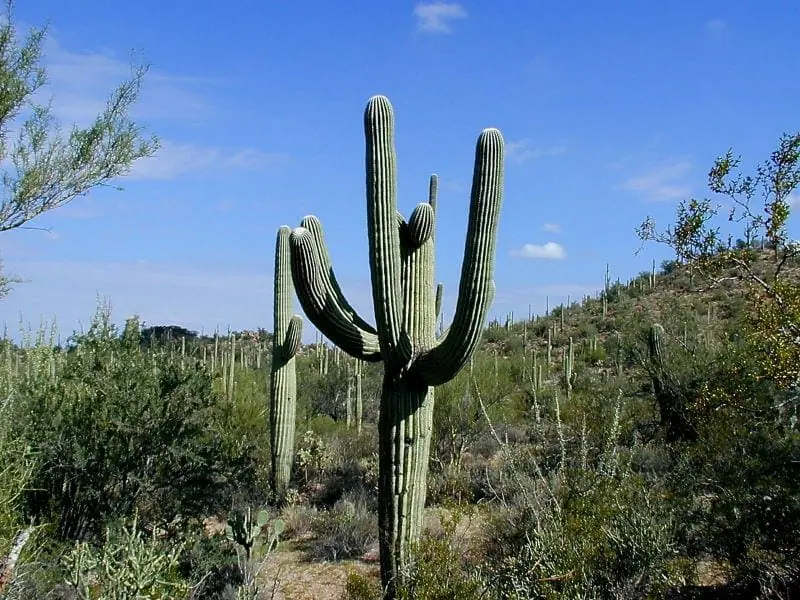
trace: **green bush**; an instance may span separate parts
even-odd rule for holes
[[[219,426],[218,398],[212,391],[210,375],[196,362],[173,361],[158,351],[142,351],[137,320],[130,320],[120,335],[110,321],[110,314],[100,312],[87,333],[74,337],[56,377],[20,384],[15,420],[16,434],[30,445],[38,459],[27,497],[27,509],[31,516],[53,523],[56,535],[65,539],[86,539],[99,535],[108,521],[131,516],[137,509],[142,521],[165,528],[187,516],[210,514],[229,504],[234,494],[256,483],[256,457],[246,441],[230,439]]]
[[[668,507],[651,482],[632,474],[610,478],[587,472],[582,474],[572,473],[568,485],[565,476],[557,493],[551,499],[547,510],[535,509],[528,504],[496,516],[492,528],[497,537],[490,545],[487,574],[493,583],[494,598],[512,600],[533,598],[562,599],[584,598],[615,599],[661,598],[667,589],[686,582],[691,564],[676,559],[676,541]]]
[[[382,600],[382,590],[379,578],[371,577],[354,572],[348,574],[344,592],[342,596],[341,600]]]
[[[399,590],[399,600],[450,600],[456,598],[460,600],[478,600],[485,597],[486,590],[477,570],[467,564],[464,558],[467,548],[457,534],[457,529],[464,516],[460,507],[451,507],[450,514],[442,517],[442,530],[437,534],[427,533],[413,550],[407,585]]]

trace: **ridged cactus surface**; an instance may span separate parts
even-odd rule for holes
[[[296,413],[296,382],[295,357],[301,341],[302,329],[302,321],[300,317],[292,314],[294,293],[290,262],[290,244],[291,228],[283,226],[278,229],[275,251],[274,278],[274,327],[272,361],[270,385],[270,421],[271,467],[270,476],[274,501],[279,503],[283,501],[290,478],[294,453],[295,417]]]
[[[427,202],[419,203],[406,221],[398,211],[397,197],[394,112],[387,98],[378,95],[370,99],[365,110],[367,220],[371,282],[376,327],[366,322],[347,301],[334,275],[320,222],[310,215],[291,234],[292,273],[300,304],[316,327],[348,354],[362,361],[385,362],[379,421],[379,510],[381,573],[388,598],[394,598],[406,572],[409,549],[421,533],[433,415],[434,387],[452,379],[468,362],[478,343],[494,294],[494,266],[496,237],[503,190],[503,138],[497,129],[485,129],[477,140],[467,234],[453,325],[436,338],[436,322],[441,303],[441,292],[434,283],[434,241],[436,222],[437,178],[431,177]]]

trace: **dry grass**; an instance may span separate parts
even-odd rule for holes
[[[368,563],[361,560],[352,560],[332,562],[309,562],[304,551],[287,544],[271,556],[262,573],[262,585],[267,591],[263,598],[270,598],[271,590],[275,589],[274,600],[341,600],[348,575],[352,572],[379,577],[379,568],[376,562]]]

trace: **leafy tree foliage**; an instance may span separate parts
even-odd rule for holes
[[[47,28],[32,29],[21,40],[12,18],[12,4],[9,0],[0,21],[0,160],[6,165],[0,171],[0,232],[24,227],[41,214],[60,207],[96,187],[108,185],[112,180],[128,173],[133,163],[140,158],[152,155],[159,148],[156,137],[144,137],[142,127],[129,118],[129,110],[139,97],[141,83],[147,71],[146,67],[134,66],[129,79],[120,84],[111,94],[103,111],[86,127],[74,126],[65,134],[48,104],[40,102],[38,94],[47,82],[47,72],[42,63],[42,47]],[[6,294],[16,278],[3,275],[0,279],[0,297]]]

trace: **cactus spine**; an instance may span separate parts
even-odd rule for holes
[[[293,278],[300,302],[309,319],[341,349],[360,360],[385,363],[379,418],[379,516],[381,575],[387,598],[395,598],[407,571],[409,547],[418,540],[422,524],[433,413],[434,387],[452,379],[468,362],[479,341],[494,294],[493,275],[497,227],[502,197],[503,173],[503,138],[497,129],[485,129],[477,141],[464,261],[452,327],[437,338],[434,276],[435,178],[431,183],[429,201],[418,205],[407,221],[397,212],[393,108],[386,97],[376,96],[369,100],[365,111],[367,214],[370,268],[376,328],[365,322],[345,299],[334,276],[318,219],[307,216],[291,236]]]
[[[302,330],[302,319],[296,315],[292,316],[293,290],[290,261],[290,241],[291,229],[285,225],[278,229],[275,252],[274,281],[274,327],[270,390],[271,486],[274,500],[278,503],[282,503],[290,479],[294,449],[296,401],[296,383],[295,356],[300,345]]]

